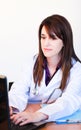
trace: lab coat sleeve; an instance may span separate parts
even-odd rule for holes
[[[25,61],[25,65],[24,63],[23,68],[21,72],[21,76],[19,76],[19,80],[15,81],[11,88],[11,90],[9,92],[9,106],[12,106],[16,108],[20,111],[23,111],[25,108],[27,104],[28,100],[28,94],[30,89],[31,83],[31,78],[33,66],[33,58],[30,58],[28,61],[28,58],[26,63]]]
[[[69,80],[69,82],[66,87],[66,88],[61,97],[58,98],[54,103],[50,104],[48,104],[39,110],[37,111],[40,112],[41,112],[49,116],[49,119],[46,121],[54,121],[59,118],[70,115],[71,114],[77,110],[81,107],[81,64],[77,64],[72,68],[70,73],[71,73]]]

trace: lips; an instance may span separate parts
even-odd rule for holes
[[[51,51],[53,49],[48,48],[44,48],[44,51]]]

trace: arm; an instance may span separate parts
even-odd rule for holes
[[[28,99],[28,95],[29,91],[31,84],[30,86],[31,82],[31,78],[32,72],[33,62],[32,64],[33,60],[29,59],[31,60],[29,61],[25,64],[24,64],[22,69],[21,72],[21,73],[18,80],[14,82],[9,92],[9,106],[11,106],[18,109],[19,111],[23,111],[25,108],[27,104]]]
[[[44,114],[48,114],[49,118],[48,121],[55,121],[57,119],[71,114],[77,110],[81,107],[81,64],[79,63],[78,63],[74,65],[74,68],[73,66],[70,72],[71,73],[70,76],[68,83],[65,90],[64,91],[61,97],[56,100],[57,101],[51,104],[49,104],[37,111],[44,113]]]

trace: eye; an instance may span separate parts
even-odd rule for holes
[[[46,37],[45,36],[41,36],[41,39],[46,39]]]
[[[58,38],[57,37],[55,34],[50,34],[50,38],[54,40]]]

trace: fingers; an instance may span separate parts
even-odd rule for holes
[[[26,124],[30,123],[32,122],[28,119],[24,119],[26,120],[22,120],[19,125],[22,126]]]
[[[48,119],[48,115],[46,115],[42,113],[38,112],[33,113],[23,112],[19,112],[21,113],[13,114],[11,117],[11,119],[13,123],[18,124],[21,126],[32,122],[39,122],[39,121]]]
[[[10,116],[14,113],[13,112],[11,105],[9,108]]]
[[[22,117],[18,117],[20,118],[14,119],[14,123],[17,124],[19,124],[25,121],[24,120]]]
[[[15,124],[23,125],[27,123],[27,117],[28,117],[27,113],[21,112],[22,113],[15,114],[14,113],[11,117],[12,122]]]

